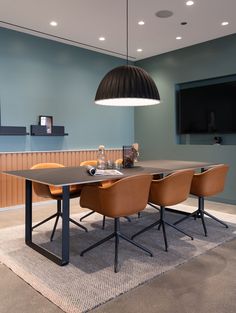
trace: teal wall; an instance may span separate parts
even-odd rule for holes
[[[96,148],[99,144],[103,144],[107,147],[118,147],[132,143],[134,139],[134,108],[122,108],[98,106],[94,104],[94,98],[99,82],[108,71],[117,66],[124,64],[125,60],[53,41],[6,29],[0,27],[0,94],[2,117],[2,126],[27,126],[28,132],[31,124],[37,124],[39,115],[53,115],[54,125],[63,125],[70,136],[62,137],[4,136],[0,136],[0,151],[27,151]]]
[[[193,160],[226,163],[230,165],[230,169],[224,193],[220,194],[218,199],[236,204],[236,145],[219,145],[205,144],[204,140],[202,145],[178,144],[178,138],[176,135],[175,112],[175,85],[179,83],[204,79],[220,76],[228,75],[236,73],[236,64],[235,60],[236,50],[236,35],[232,35],[222,38],[175,51],[150,58],[137,62],[136,65],[140,66],[147,70],[155,80],[159,90],[161,99],[161,104],[157,106],[151,107],[136,108],[134,113],[135,117],[135,141],[139,142],[141,147],[141,154],[144,159],[160,159],[164,158],[171,159]]]
[[[14,31],[0,28],[0,96],[2,111],[2,125],[17,126],[27,126],[28,132],[31,124],[38,124],[38,115],[53,115],[54,125],[64,125],[70,136],[62,137],[0,136],[0,151],[31,151],[95,148],[101,143],[108,147],[120,147],[131,143],[135,140],[140,143],[142,159],[152,159],[159,158],[197,160],[228,163],[231,167],[224,193],[220,195],[220,200],[229,202],[236,203],[236,145],[224,145],[218,146],[205,144],[201,145],[179,145],[175,127],[175,84],[214,77],[228,75],[236,73],[236,34],[140,61],[135,64],[146,69],[156,81],[162,100],[161,105],[136,109],[96,106],[94,102],[94,96],[98,85],[103,76],[111,69],[124,63],[124,60],[103,54]]]

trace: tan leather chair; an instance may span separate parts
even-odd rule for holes
[[[54,235],[58,222],[60,216],[61,218],[62,214],[61,208],[62,194],[62,187],[57,187],[33,182],[33,189],[36,194],[37,195],[44,198],[49,198],[57,200],[57,212],[49,217],[33,226],[32,229],[34,229],[39,226],[54,218],[56,218],[53,229],[50,239],[52,242]],[[49,168],[53,168],[64,167],[64,165],[56,163],[40,163],[31,167],[32,170],[36,169]],[[70,198],[72,198],[79,197],[81,193],[82,188],[78,185],[74,185],[70,186]],[[81,228],[87,231],[87,228],[70,218],[69,220],[76,225]]]
[[[165,207],[175,205],[184,201],[187,199],[190,191],[191,182],[194,172],[193,170],[179,170],[173,173],[172,173],[161,179],[152,181],[149,196],[149,204],[155,208],[157,208],[156,205],[160,206],[160,218],[156,221],[138,232],[131,237],[132,239],[159,224],[158,230],[162,227],[164,239],[165,246],[165,250],[168,251],[168,245],[165,226],[167,225],[184,234],[191,238],[193,241],[193,237],[189,235],[182,230],[165,220]]]
[[[175,225],[185,220],[190,217],[201,218],[205,236],[207,236],[207,230],[204,215],[206,215],[228,228],[228,225],[209,213],[204,209],[204,198],[210,196],[216,195],[224,190],[225,181],[229,166],[224,164],[220,164],[212,167],[206,170],[201,173],[194,174],[192,182],[191,187],[190,193],[198,197],[198,209],[189,215],[179,220],[174,223]]]
[[[103,186],[85,186],[81,192],[80,205],[83,207],[87,202],[87,198],[91,199],[91,204],[96,212],[109,217],[114,218],[114,232],[105,238],[99,241],[81,252],[81,256],[92,249],[104,243],[114,237],[115,237],[115,250],[114,271],[118,273],[118,251],[119,237],[125,240],[148,253],[152,256],[152,252],[141,245],[136,243],[120,232],[120,217],[121,217],[133,214],[145,209],[147,204],[150,185],[153,176],[144,174],[146,175],[139,175],[121,179],[105,187]]]
[[[92,208],[93,206],[93,202],[92,200],[92,205],[89,198],[87,198],[86,201],[86,203],[84,203],[84,207],[91,209],[91,211],[80,218],[80,222],[81,221],[87,217],[95,213]],[[80,163],[80,166],[88,166],[88,165],[96,167],[97,165],[97,161],[95,160],[88,160]],[[109,180],[108,181],[104,181],[100,183],[97,184],[104,187],[107,186],[108,186],[113,182]],[[105,216],[103,216],[102,229],[106,228],[105,227]],[[130,222],[131,222],[130,218],[128,217],[124,217]],[[122,159],[119,159],[119,161],[122,165]]]
[[[82,161],[80,164],[80,166],[87,166],[88,165],[96,167],[97,165],[97,160],[85,160],[87,161]]]

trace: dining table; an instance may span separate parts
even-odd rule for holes
[[[159,175],[163,176],[177,170],[186,169],[204,170],[204,169],[214,165],[214,163],[193,161],[171,160],[149,160],[134,163],[134,166],[130,168],[122,168],[118,170],[123,174],[119,175],[90,175],[86,166],[51,168],[18,170],[14,171],[3,171],[4,174],[16,176],[25,180],[25,244],[57,264],[63,266],[69,263],[70,259],[70,233],[69,222],[70,206],[69,187],[72,185],[84,185],[93,183],[97,183],[108,180],[115,180],[126,177],[143,174]],[[60,187],[62,187],[63,192],[62,199],[62,220],[61,243],[61,253],[59,256],[41,245],[33,241],[32,227],[32,209],[33,205],[32,198],[32,184],[33,182]]]

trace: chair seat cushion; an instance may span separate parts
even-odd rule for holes
[[[51,194],[54,199],[61,199],[62,197],[62,187],[49,186]],[[75,197],[76,197],[80,196],[82,188],[82,186],[78,185],[71,185],[70,188],[70,198]]]

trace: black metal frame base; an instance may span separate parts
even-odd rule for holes
[[[129,238],[125,235],[120,232],[120,219],[118,218],[114,218],[114,232],[101,240],[92,245],[86,249],[82,251],[80,255],[82,256],[87,252],[95,248],[109,240],[113,238],[115,238],[115,249],[114,268],[114,272],[116,273],[119,271],[118,254],[119,239],[121,238],[132,244],[137,247],[146,252],[151,256],[153,256],[152,252],[148,249],[141,245],[135,242]]]
[[[207,230],[205,221],[204,216],[205,215],[209,216],[211,218],[217,222],[221,224],[227,228],[228,228],[228,225],[217,218],[211,214],[204,210],[204,197],[199,197],[198,200],[198,209],[192,213],[180,219],[173,224],[176,225],[191,217],[194,217],[195,221],[198,217],[199,218],[201,219],[204,232],[204,235],[207,236]]]
[[[57,255],[37,244],[33,242],[32,237],[32,181],[27,179],[26,178],[25,184],[26,188],[25,189],[26,193],[25,212],[25,242],[27,246],[28,246],[55,263],[61,266],[66,266],[69,262],[70,249],[69,230],[69,213],[70,209],[69,207],[70,201],[69,190],[69,186],[63,186],[62,205],[63,203],[62,210],[62,237],[61,252],[61,256]]]
[[[32,230],[45,223],[54,218],[56,218],[53,228],[50,238],[50,241],[53,241],[53,238],[57,227],[58,221],[60,217],[62,218],[61,201],[62,200],[57,200],[57,212],[49,217],[38,223],[32,227]],[[77,226],[81,228],[87,232],[88,231],[86,227],[80,224],[71,218],[68,220]]]
[[[166,221],[164,217],[165,215],[165,207],[161,206],[159,207],[161,208],[156,207],[152,204],[148,203],[159,211],[160,211],[160,219],[136,233],[130,238],[133,239],[137,236],[141,234],[158,225],[158,231],[162,227],[163,234],[165,246],[165,251],[168,251],[168,245],[166,233],[166,229],[165,225],[167,225],[182,233],[187,236],[193,240],[193,237],[188,234],[181,229],[170,223]]]

